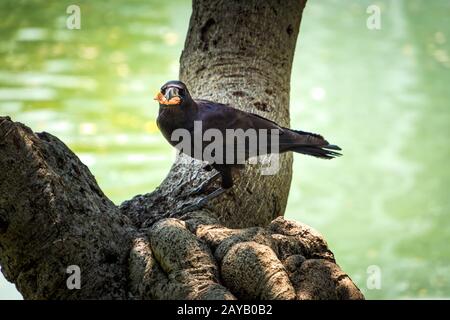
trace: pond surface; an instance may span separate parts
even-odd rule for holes
[[[381,30],[369,30],[366,26],[367,8],[373,1],[347,0],[309,1],[304,13],[292,77],[291,113],[292,127],[321,133],[344,149],[345,157],[329,162],[295,155],[294,174],[286,216],[309,224],[324,234],[342,267],[359,286],[368,298],[407,298],[450,297],[450,168],[449,164],[450,102],[450,1],[375,1],[381,10]],[[167,174],[173,158],[172,149],[162,138],[155,124],[157,106],[152,99],[155,92],[165,80],[177,78],[178,65],[191,10],[189,1],[77,1],[81,8],[81,30],[67,30],[66,24],[68,1],[2,1],[0,8],[0,113],[30,126],[33,130],[50,132],[68,144],[91,169],[105,193],[117,204],[138,194],[152,191]],[[0,298],[21,298],[20,294],[3,277],[0,281]],[[381,274],[380,288],[374,288],[373,271]]]

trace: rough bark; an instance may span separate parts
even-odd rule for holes
[[[160,186],[153,193],[137,196],[117,207],[102,192],[89,170],[64,143],[48,133],[33,133],[29,128],[6,117],[0,117],[0,263],[3,273],[27,299],[244,299],[363,299],[362,294],[349,278],[338,266],[324,239],[315,230],[301,223],[287,221],[282,218],[286,204],[291,176],[292,155],[281,157],[280,174],[272,176],[261,176],[257,167],[251,166],[238,176],[233,192],[218,199],[207,209],[179,216],[179,210],[197,199],[186,195],[210,174],[199,172],[200,163],[185,164],[178,159]],[[194,96],[232,103],[237,107],[263,115],[285,125],[289,125],[289,84],[291,67],[304,1],[240,1],[194,0],[192,17],[181,61],[180,78],[188,84]],[[66,268],[77,264],[81,270],[81,290],[68,290]]]
[[[134,231],[130,220],[119,212],[118,208],[103,194],[89,170],[60,140],[47,133],[34,134],[30,129],[19,123],[14,123],[7,118],[1,117],[0,123],[0,261],[3,273],[8,280],[14,283],[25,298],[33,299],[46,298],[127,298],[126,288],[127,270],[126,263]],[[69,265],[78,265],[83,272],[83,290],[67,290],[66,281],[67,277],[66,270]]]

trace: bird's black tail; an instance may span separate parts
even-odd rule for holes
[[[331,159],[342,155],[341,153],[329,150],[329,149],[336,150],[341,150],[340,148],[334,145],[328,145],[323,147],[315,146],[300,146],[294,147],[290,150],[299,153],[316,157],[326,159]]]
[[[330,159],[343,155],[337,151],[341,151],[341,148],[336,145],[329,144],[322,136],[317,134],[301,131],[296,130],[288,129],[291,133],[295,133],[296,136],[290,141],[288,148],[286,150],[295,152],[316,157],[326,159]]]

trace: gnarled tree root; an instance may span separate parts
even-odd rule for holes
[[[363,299],[361,292],[335,262],[334,258],[325,241],[318,232],[301,223],[288,221],[281,217],[277,218],[266,228],[229,229],[217,224],[211,224],[211,218],[202,212],[195,212],[191,218],[185,221],[170,218],[161,220],[146,231],[147,240],[140,239],[135,242],[130,260],[133,294],[141,297],[145,291],[152,298],[165,299],[169,291],[170,298],[191,299]],[[154,285],[162,281],[164,285]],[[203,217],[206,223],[202,223]]]

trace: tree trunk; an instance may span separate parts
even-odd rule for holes
[[[192,96],[230,104],[243,110],[259,114],[285,126],[289,127],[289,98],[291,70],[298,32],[305,1],[193,1],[193,11],[184,49],[181,58],[180,79],[186,83]],[[234,228],[266,225],[275,218],[284,214],[292,176],[292,153],[280,155],[280,169],[277,175],[261,175],[259,166],[247,166],[245,171],[234,177],[236,182],[232,191],[216,199],[212,205],[213,213],[223,225]],[[133,222],[143,222],[149,216],[155,217],[155,213],[165,216],[169,213],[174,213],[197,199],[190,197],[180,201],[180,195],[188,194],[206,178],[214,173],[199,173],[201,163],[188,164],[180,158],[173,166],[169,174],[156,192],[148,195],[136,197],[122,206],[127,212],[133,211]],[[148,208],[149,200],[155,204]],[[154,198],[162,200],[155,203]]]
[[[61,141],[47,133],[33,133],[29,128],[6,117],[0,117],[0,263],[4,274],[27,299],[71,299],[90,298],[109,299],[223,299],[245,298],[262,299],[363,299],[362,295],[347,275],[340,270],[324,239],[307,225],[287,221],[282,218],[286,205],[292,173],[292,154],[280,156],[280,172],[276,175],[261,176],[258,166],[250,165],[235,178],[236,184],[230,192],[214,200],[208,209],[193,212],[180,217],[183,208],[197,200],[189,193],[211,174],[200,170],[201,164],[193,161],[190,165],[177,158],[166,179],[153,193],[137,196],[117,207],[103,194],[89,170]],[[260,114],[285,126],[289,126],[289,92],[291,68],[302,12],[306,1],[243,1],[193,0],[193,11],[181,60],[180,78],[188,85],[193,96],[232,104],[238,108]],[[81,289],[69,289],[66,284],[68,276],[67,268],[73,265],[79,266],[81,271]]]

